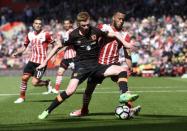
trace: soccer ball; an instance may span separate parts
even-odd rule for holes
[[[130,114],[130,110],[128,106],[124,105],[120,105],[116,107],[115,112],[115,116],[120,119],[128,119]]]

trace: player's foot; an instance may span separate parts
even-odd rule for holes
[[[43,111],[42,114],[38,115],[38,119],[41,119],[42,120],[48,117],[49,113],[48,111]]]
[[[141,106],[139,105],[131,109],[133,110],[135,116],[139,115],[139,114],[141,110]]]
[[[130,101],[134,101],[140,96],[137,94],[124,93],[120,95],[119,102],[122,103],[126,103]]]
[[[48,80],[48,85],[47,86],[48,92],[51,92],[52,91],[52,87],[51,80]]]
[[[52,93],[57,94],[61,93],[60,92],[60,91],[55,89],[54,87],[52,90]]]
[[[141,105],[137,106],[133,108],[130,109],[130,117],[133,118],[135,116],[139,115],[139,113],[141,110],[141,106],[139,106]]]
[[[43,92],[42,94],[46,95],[52,93],[52,87],[51,80],[46,80],[48,81],[47,88],[47,92]]]
[[[25,99],[20,97],[21,98],[19,98],[15,101],[13,102],[16,104],[22,103],[26,100]]]
[[[73,117],[79,117],[88,115],[89,111],[90,110],[86,110],[78,109],[80,110],[76,110],[70,113],[70,116]]]
[[[47,91],[42,93],[43,95],[47,95],[53,93],[51,91]]]

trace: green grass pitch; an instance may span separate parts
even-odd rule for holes
[[[82,99],[82,94],[86,85],[83,83],[78,89],[75,94],[54,110],[48,118],[44,120],[38,120],[37,116],[49,105],[56,95],[53,94],[47,95],[40,94],[45,91],[45,88],[35,87],[31,86],[30,82],[29,82],[26,102],[21,104],[14,104],[13,102],[18,97],[20,81],[20,77],[0,77],[0,131],[8,130],[7,131],[13,130],[18,131],[24,130],[37,131],[41,130],[48,131],[54,131],[58,130],[65,131],[136,131],[187,131],[187,79],[165,77],[157,78],[140,78],[138,77],[130,78],[129,83],[129,89],[134,93],[138,93],[140,96],[138,100],[133,104],[143,106],[140,115],[130,120],[119,120],[115,117],[114,112],[115,107],[119,104],[118,101],[119,94],[118,87],[109,79],[105,80],[102,85],[98,86],[93,95],[90,107],[90,114],[91,115],[79,118],[72,118],[68,116],[70,112],[81,107]],[[66,77],[63,81],[61,89],[65,89],[70,78]],[[54,86],[55,78],[51,77]]]

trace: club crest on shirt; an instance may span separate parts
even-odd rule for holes
[[[82,42],[79,40],[76,42],[79,44]]]
[[[94,40],[98,39],[97,38],[96,35],[91,35],[91,39]]]
[[[91,46],[89,44],[87,47],[86,45],[86,50],[89,50],[87,51],[91,50]]]
[[[39,40],[42,42],[46,41],[45,40],[45,38],[43,37],[39,37]]]

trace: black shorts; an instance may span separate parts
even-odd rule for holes
[[[72,80],[74,78],[79,80],[79,84],[80,84],[89,77],[93,75],[93,73],[94,75],[96,71],[99,71],[104,73],[107,68],[107,66],[105,66],[98,64],[96,60],[95,61],[89,60],[85,60],[87,61],[76,62],[75,64],[75,68],[72,74],[72,78],[71,76]]]
[[[103,80],[107,77],[103,76],[98,77],[94,76],[92,76],[88,78],[88,83],[91,83],[102,84]],[[118,80],[118,76],[110,76],[110,77],[113,82],[117,82]]]
[[[44,73],[45,73],[46,67],[39,70],[36,70],[36,69],[40,64],[29,61],[26,65],[23,71],[23,74],[31,74],[31,76],[33,76],[39,79],[41,79]]]
[[[64,68],[65,70],[70,66],[71,69],[74,69],[74,58],[70,58],[72,59],[62,59],[61,64],[60,62],[60,67]]]
[[[104,73],[106,70],[107,69],[111,66],[114,65],[118,65],[120,64],[116,64],[104,65],[100,64],[99,68],[95,69],[95,71],[91,74],[93,75],[90,75],[88,79],[88,83],[94,83],[101,84],[106,77],[105,78]],[[110,77],[113,82],[117,82],[118,80],[118,76],[114,75],[115,76],[110,76]]]

